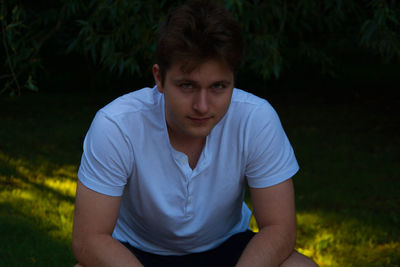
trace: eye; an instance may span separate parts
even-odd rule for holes
[[[218,82],[212,85],[212,89],[216,90],[217,91],[221,90],[226,88],[226,85],[222,82]]]
[[[179,85],[181,88],[186,90],[194,88],[192,87],[194,86],[190,83],[183,83]]]

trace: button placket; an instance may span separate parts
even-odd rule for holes
[[[186,163],[187,165],[187,161],[186,157],[182,157],[181,159],[181,163],[185,165]]]
[[[186,198],[186,205],[185,209],[186,213],[185,215],[188,217],[191,217],[193,214],[193,193],[191,175],[190,176],[189,174],[188,179]]]

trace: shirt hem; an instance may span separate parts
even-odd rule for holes
[[[252,181],[248,180],[248,184],[250,188],[264,188],[273,186],[285,181],[293,177],[299,170],[299,166],[297,166],[293,168],[283,173],[284,174],[279,174],[266,178],[255,181]]]
[[[81,183],[88,188],[98,193],[110,196],[118,196],[116,197],[122,196],[124,187],[120,187],[113,189],[112,189],[108,186],[104,186],[93,181],[82,173],[82,171],[78,171],[78,178]]]

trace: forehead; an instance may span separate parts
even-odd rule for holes
[[[233,80],[234,75],[232,69],[224,62],[217,60],[209,60],[196,64],[189,62],[176,62],[167,70],[166,74],[166,78],[181,79],[185,79],[185,78],[197,81],[198,80]]]

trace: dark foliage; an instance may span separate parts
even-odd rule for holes
[[[93,80],[96,72],[108,73],[95,78],[105,81],[112,76],[136,76],[140,79],[148,75],[149,66],[154,62],[155,38],[158,25],[169,9],[186,1],[126,0],[41,0],[37,1],[11,0],[0,0],[1,45],[0,54],[2,63],[0,69],[0,94],[7,92],[13,95],[19,95],[26,89],[36,91],[45,84],[46,77],[57,77],[53,72],[62,65],[66,66],[71,65],[68,70],[61,68],[62,73],[77,71],[87,73],[88,80]],[[369,53],[378,55],[385,62],[400,62],[400,3],[395,0],[328,0],[324,1],[308,0],[291,1],[287,0],[220,0],[241,23],[245,39],[246,55],[243,65],[244,72],[253,73],[265,80],[273,77],[278,78],[282,72],[296,65],[304,65],[311,66],[324,75],[334,76],[336,67],[350,53],[362,49]],[[75,57],[80,60],[68,61]]]

